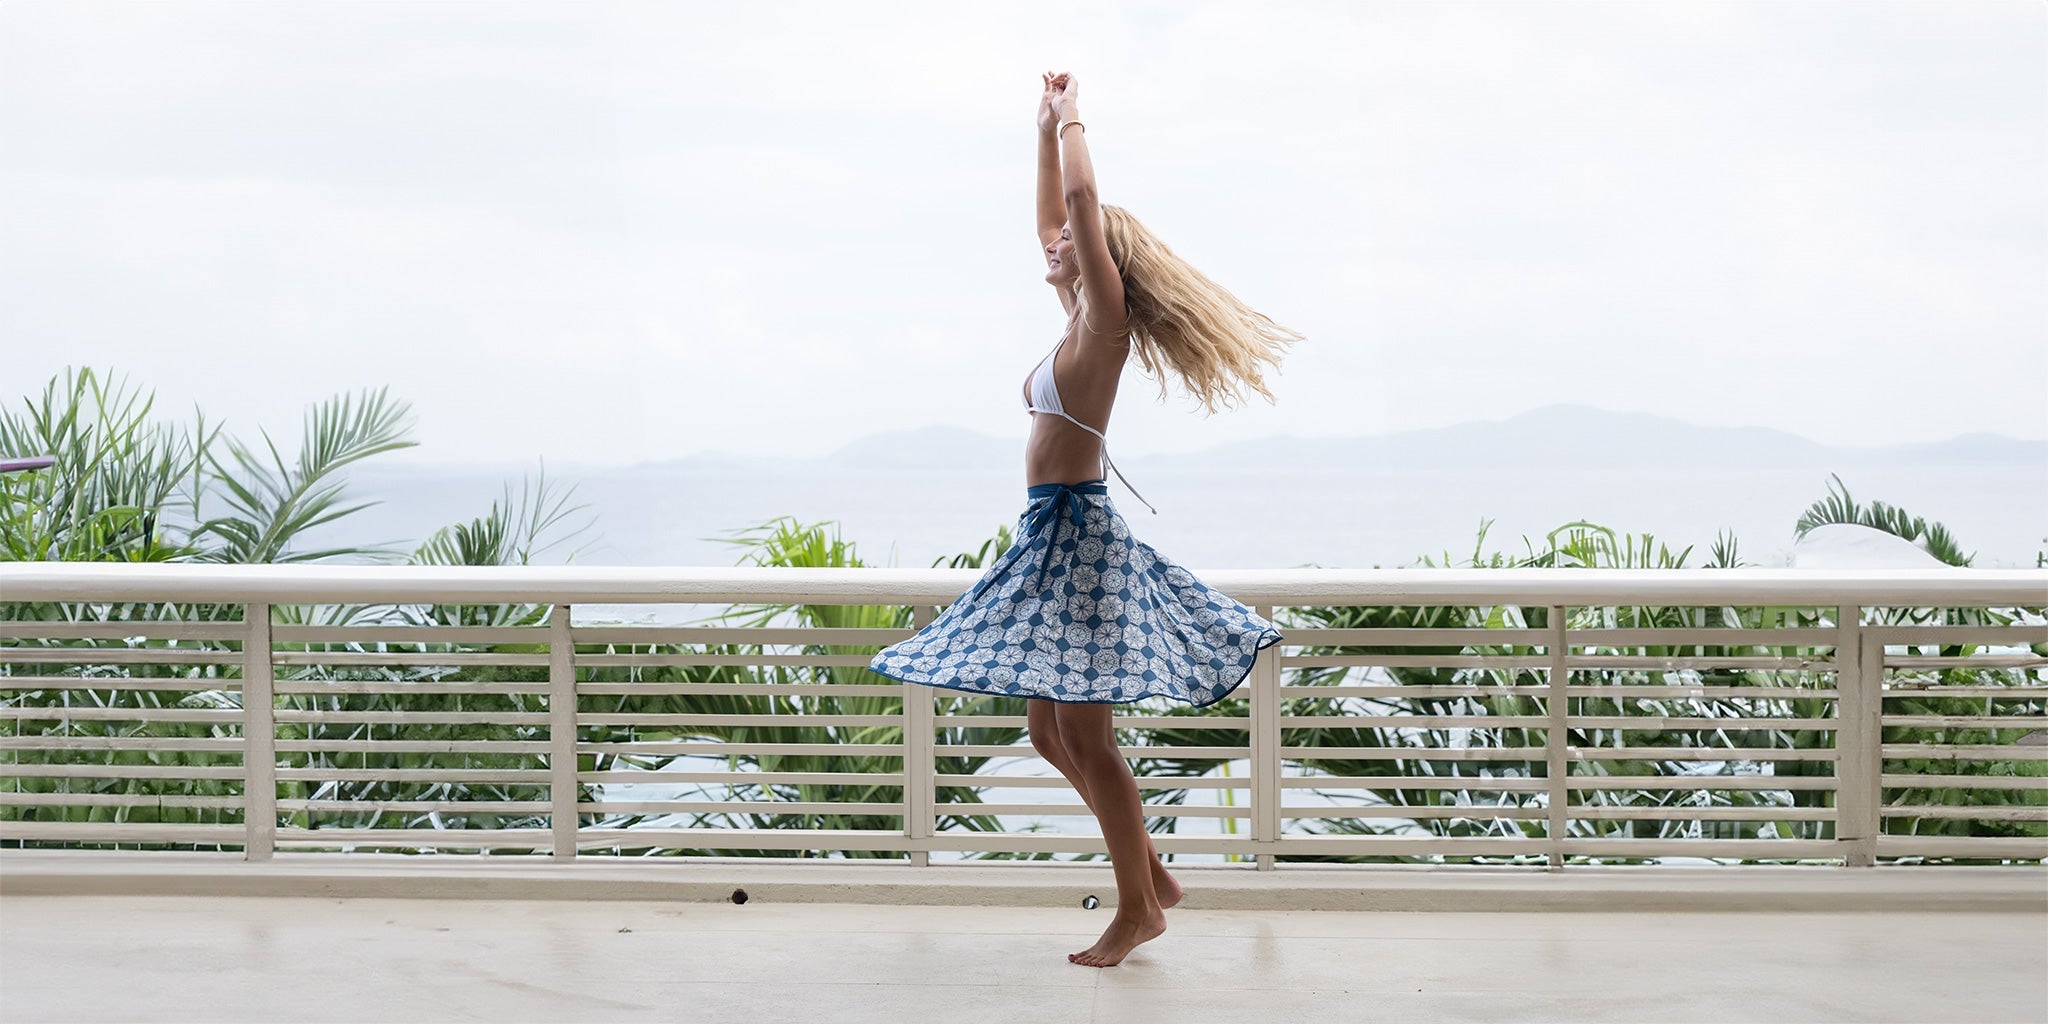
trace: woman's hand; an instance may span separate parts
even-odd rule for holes
[[[1049,78],[1049,89],[1054,93],[1053,106],[1056,116],[1055,126],[1059,120],[1067,120],[1075,118],[1078,112],[1077,101],[1078,85],[1077,80],[1071,73],[1060,73]]]
[[[1037,124],[1042,133],[1052,134],[1061,118],[1059,101],[1064,87],[1071,77],[1064,74],[1055,76],[1051,71],[1043,74],[1044,89],[1037,115]]]

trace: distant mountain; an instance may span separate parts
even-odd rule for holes
[[[642,463],[628,469],[610,469],[606,472],[652,472],[665,474],[716,475],[743,473],[777,475],[799,474],[836,476],[942,467],[1000,464],[1000,460],[1023,458],[1013,438],[996,437],[954,427],[929,427],[864,436],[825,456],[799,458],[707,452],[681,458]]]
[[[2048,470],[2048,442],[1969,432],[1946,440],[1873,447],[1833,447],[1772,428],[1698,426],[1673,417],[1560,403],[1537,408],[1503,419],[1351,438],[1305,438],[1283,435],[1236,442],[1195,453],[1127,457],[1151,473],[1184,471],[1283,472],[1545,465],[1620,468],[1653,464],[1781,469],[1821,466],[1832,468],[1874,464],[1997,463]],[[570,473],[679,475],[794,474],[833,476],[998,466],[1022,462],[1016,438],[938,426],[865,435],[824,456],[796,458],[711,452],[628,467],[565,467]],[[531,466],[435,466],[467,472],[493,472],[515,478]],[[377,468],[389,473],[428,467],[387,463]]]
[[[1757,427],[1709,427],[1651,413],[1610,411],[1576,404],[1552,404],[1503,419],[1353,438],[1303,438],[1285,435],[1231,443],[1198,453],[1129,457],[1156,473],[1191,469],[1257,472],[1359,469],[1551,465],[1625,467],[1650,463],[1780,468],[1859,465],[1877,462],[1948,462],[2033,464],[2048,472],[2048,443],[1976,432],[1941,441],[1863,448],[1827,446],[1786,431]],[[939,466],[998,465],[1021,457],[1014,440],[944,426],[866,435],[819,459],[739,459],[718,454],[661,462],[660,468],[702,471],[737,469],[845,474]]]
[[[1976,432],[1962,435],[1943,441],[1923,442],[1871,450],[1899,460],[1965,462],[1995,462],[2032,463],[2047,467],[2048,442],[2023,440],[1989,433]]]
[[[1554,404],[1504,419],[1354,438],[1314,439],[1283,437],[1241,442],[1198,455],[1154,459],[1154,465],[1172,466],[1178,460],[1243,471],[1262,469],[1403,468],[1512,465],[1627,466],[1646,462],[1775,466],[1804,464],[1843,453],[1784,431],[1752,427],[1726,428],[1697,426],[1677,419],[1645,413],[1607,411],[1580,405]],[[2048,444],[2038,443],[2048,456]]]
[[[821,460],[841,469],[851,468],[855,471],[941,467],[1004,465],[1014,462],[1018,472],[1022,472],[1023,454],[1014,437],[995,437],[951,427],[931,427],[869,436],[850,443]]]

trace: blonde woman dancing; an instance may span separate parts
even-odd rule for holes
[[[1212,412],[1247,386],[1273,401],[1259,370],[1304,336],[1280,327],[1184,262],[1124,208],[1100,204],[1072,74],[1047,74],[1038,113],[1037,224],[1047,275],[1067,315],[1066,331],[1025,380],[1020,395],[1033,420],[1025,456],[1027,499],[1017,539],[966,593],[915,635],[875,654],[869,667],[889,677],[943,688],[1025,698],[1031,745],[1069,781],[1097,820],[1111,860],[1119,898],[1114,917],[1097,941],[1068,960],[1090,967],[1110,967],[1167,929],[1164,911],[1180,901],[1183,889],[1161,861],[1146,829],[1139,790],[1115,740],[1113,706],[1159,696],[1203,707],[1228,698],[1250,672],[1259,651],[1284,639],[1274,625],[1137,538],[1109,497],[1104,467],[1144,502],[1108,457],[1105,432],[1124,366],[1134,351],[1144,370],[1159,377],[1162,398],[1169,369]]]

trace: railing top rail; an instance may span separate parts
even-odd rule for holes
[[[0,601],[293,603],[526,603],[607,604],[668,603],[947,604],[981,576],[976,569],[730,567],[265,565],[0,562]],[[1287,568],[1190,570],[1244,603],[1259,605],[1428,604],[1453,605],[1783,605],[2048,606],[2048,569],[1616,569]]]

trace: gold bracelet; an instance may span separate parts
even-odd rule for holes
[[[1066,127],[1074,125],[1081,125],[1085,135],[1085,125],[1080,119],[1074,119],[1060,123],[1056,131],[1056,138],[1063,138],[1063,134]]]

